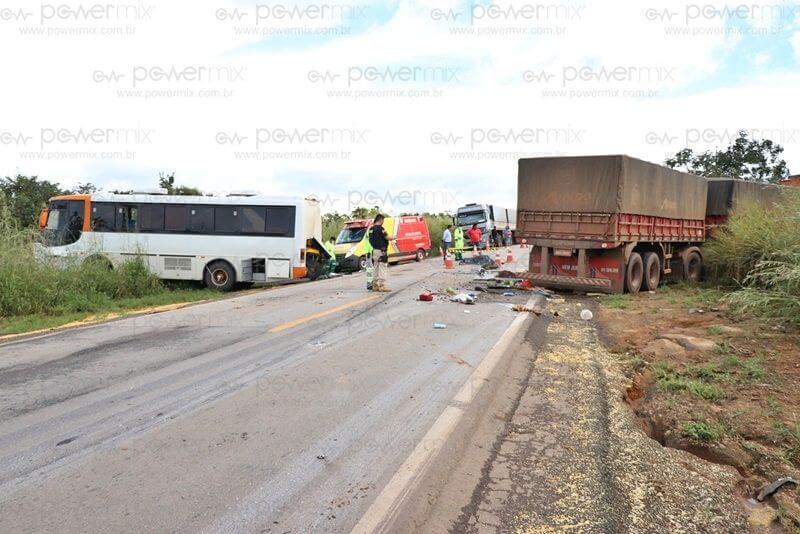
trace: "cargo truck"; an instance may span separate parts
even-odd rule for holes
[[[655,290],[664,277],[698,281],[702,272],[702,252],[700,247],[706,238],[705,218],[708,181],[704,178],[685,173],[623,155],[605,156],[557,157],[519,159],[517,237],[532,245],[528,276],[538,285],[556,288],[613,293],[623,292],[638,293],[641,289]]]
[[[516,236],[517,216],[515,210],[503,208],[499,206],[471,203],[457,209],[456,225],[462,228],[465,233],[476,223],[482,234],[482,239],[478,248],[484,250],[493,243],[502,243],[502,231],[508,226],[512,234],[512,243]]]

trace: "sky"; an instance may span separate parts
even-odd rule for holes
[[[120,2],[0,1],[0,54],[4,83],[0,84],[0,174],[34,175],[69,186],[88,181],[106,190],[154,188],[160,173],[175,173],[176,181],[215,194],[243,191],[319,197],[325,211],[350,212],[354,207],[378,205],[386,212],[451,211],[469,202],[516,206],[516,161],[521,157],[623,153],[658,163],[685,147],[702,150],[726,147],[741,129],[783,145],[790,170],[800,173],[800,2],[775,0],[765,3],[600,1],[515,1],[335,0],[331,2],[285,1],[124,0]]]

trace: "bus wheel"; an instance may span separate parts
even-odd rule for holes
[[[643,261],[641,256],[639,253],[633,252],[630,256],[626,270],[625,283],[625,287],[628,292],[632,294],[635,294],[639,292],[641,288],[644,276]]]
[[[659,255],[653,252],[649,252],[644,254],[643,260],[644,264],[644,280],[647,291],[655,291],[660,283],[661,269]]]
[[[683,258],[683,272],[685,280],[692,282],[700,282],[702,275],[702,259],[699,253],[695,251],[692,251]]]
[[[235,284],[235,273],[232,268],[227,262],[221,261],[216,261],[206,266],[204,276],[204,284],[210,289],[214,289],[222,291],[231,291]]]
[[[416,262],[420,262],[424,259],[425,255],[425,251],[422,249],[418,249],[417,254],[416,252],[415,260]]]

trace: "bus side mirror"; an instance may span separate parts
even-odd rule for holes
[[[48,212],[47,208],[43,208],[40,213],[39,218],[39,229],[40,231],[44,230],[47,224],[48,216]]]

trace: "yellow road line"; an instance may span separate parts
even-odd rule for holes
[[[290,329],[313,320],[321,318],[361,304],[381,298],[377,295],[372,296],[361,299],[333,308],[291,321],[279,325],[269,330],[270,333],[275,333]]]

